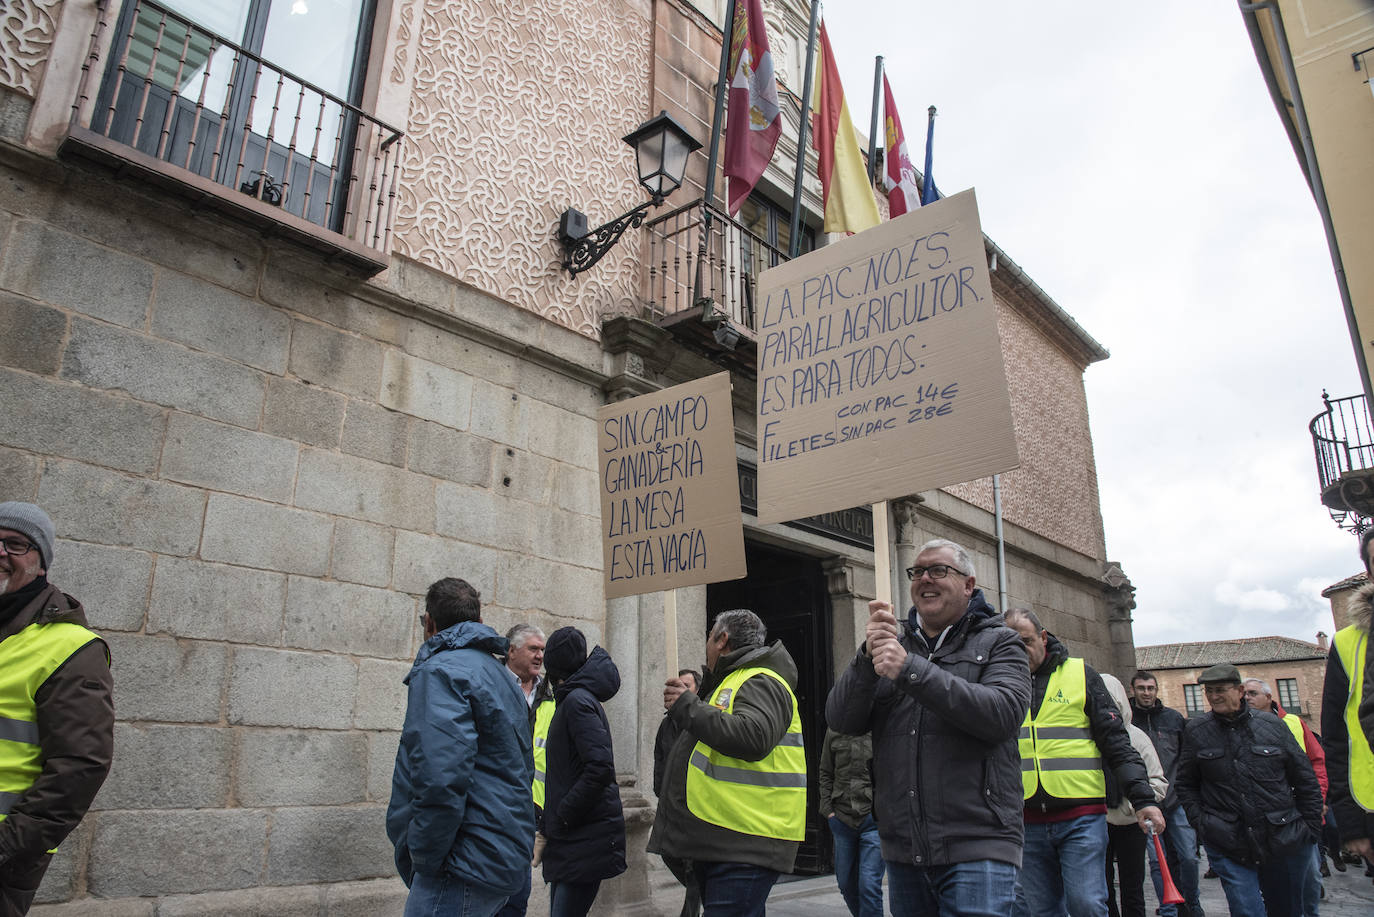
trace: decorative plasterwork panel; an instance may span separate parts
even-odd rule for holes
[[[542,0],[538,3],[512,3],[501,0],[424,0],[404,5],[406,41],[397,51],[409,58],[390,61],[394,74],[413,67],[413,84],[396,233],[398,252],[579,332],[595,337],[604,315],[637,310],[641,268],[642,233],[632,230],[595,268],[571,280],[562,269],[556,222],[569,205],[584,211],[594,227],[642,202],[632,153],[620,138],[648,117],[649,24],[638,5],[620,0]]]
[[[0,84],[15,90],[31,98],[35,97],[54,37],[57,12],[62,0],[5,0],[0,11]]]

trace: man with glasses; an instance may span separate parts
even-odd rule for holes
[[[830,693],[825,709],[830,728],[847,735],[873,734],[873,798],[894,917],[1010,913],[1023,848],[1017,732],[1029,704],[1030,679],[1024,646],[977,590],[972,560],[966,548],[941,538],[924,544],[908,572],[913,606],[900,623],[888,602],[871,601],[865,641]]]
[[[1191,719],[1185,732],[1177,776],[1178,795],[1207,852],[1208,860],[1220,879],[1233,917],[1314,914],[1315,901],[1304,902],[1304,891],[1315,860],[1315,846],[1321,832],[1323,803],[1320,787],[1310,761],[1284,723],[1275,716],[1258,713],[1247,705],[1237,667],[1220,663],[1203,671],[1198,679],[1211,710]]]
[[[1103,856],[1108,844],[1107,809],[1124,798],[1133,805],[1141,831],[1162,833],[1166,823],[1150,786],[1145,764],[1131,744],[1125,722],[1099,674],[1078,657],[1070,657],[1066,646],[1047,631],[1031,609],[1009,609],[1004,616],[1026,647],[1033,683],[1031,705],[1020,733],[1021,774],[1025,804],[1025,860],[1020,878],[1024,901],[1018,901],[1018,913],[1042,917],[1096,917],[1107,912],[1107,891]],[[1114,793],[1108,789],[1108,772],[1115,779]]]
[[[108,650],[101,637],[89,630],[82,605],[46,580],[53,558],[55,534],[53,522],[41,508],[26,502],[0,502],[0,917],[16,917],[26,913],[57,846],[81,821],[108,773],[113,751],[112,683]]]

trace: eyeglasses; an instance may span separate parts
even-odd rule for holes
[[[962,576],[968,575],[954,567],[944,564],[935,564],[927,567],[917,566],[906,568],[905,572],[908,578],[914,581],[920,579],[922,575],[928,575],[933,579],[942,579],[952,573]]]
[[[30,551],[37,547],[27,540],[19,538],[0,539],[0,545],[3,545],[6,553],[12,556],[21,556],[25,555]]]

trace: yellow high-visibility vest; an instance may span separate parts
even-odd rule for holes
[[[806,765],[804,744],[796,697],[787,681],[769,668],[753,667],[739,669],[726,676],[716,691],[712,705],[731,713],[740,687],[751,677],[770,677],[783,686],[792,702],[792,716],[787,732],[769,754],[756,762],[727,756],[698,741],[690,756],[686,784],[688,810],[700,820],[740,833],[799,842],[804,837],[806,805]]]
[[[1306,753],[1305,736],[1302,724],[1299,717],[1295,714],[1289,713],[1285,713],[1283,720],[1290,731],[1294,736],[1300,749]]]
[[[61,622],[46,624],[32,624],[0,642],[0,820],[4,820],[13,806],[34,783],[42,771],[43,763],[37,719],[36,694],[49,677],[76,652],[91,642],[101,639],[99,635],[80,625]]]
[[[1080,658],[1069,658],[1051,674],[1039,710],[1028,712],[1019,734],[1024,797],[1029,800],[1040,786],[1052,797],[1066,799],[1105,798],[1106,788],[1100,752],[1092,737],[1090,720],[1085,709],[1087,694],[1085,661]]]
[[[1374,812],[1374,753],[1365,738],[1358,716],[1358,708],[1361,700],[1369,634],[1357,625],[1350,625],[1337,632],[1332,640],[1348,678],[1349,692],[1344,711],[1348,748],[1348,781],[1352,798],[1367,812]]]
[[[555,701],[549,697],[537,703],[533,734],[533,753],[534,769],[532,785],[533,802],[540,808],[544,807],[546,795],[547,738],[555,706]]]

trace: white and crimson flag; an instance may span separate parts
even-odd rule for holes
[[[813,141],[818,153],[820,178],[823,186],[824,214],[824,232],[858,233],[880,223],[879,213],[841,85],[837,65],[831,49],[824,22],[820,26],[820,46],[821,58],[813,108]]]
[[[886,75],[884,77],[886,154],[884,183],[889,195],[889,209],[891,218],[896,218],[920,206],[921,198],[914,165],[910,158],[901,122]]]
[[[733,33],[730,40],[729,75],[729,104],[725,139],[724,172],[728,180],[728,213],[735,215],[766,169],[773,155],[781,130],[781,116],[772,57],[765,30],[761,0],[733,0],[735,7]]]

